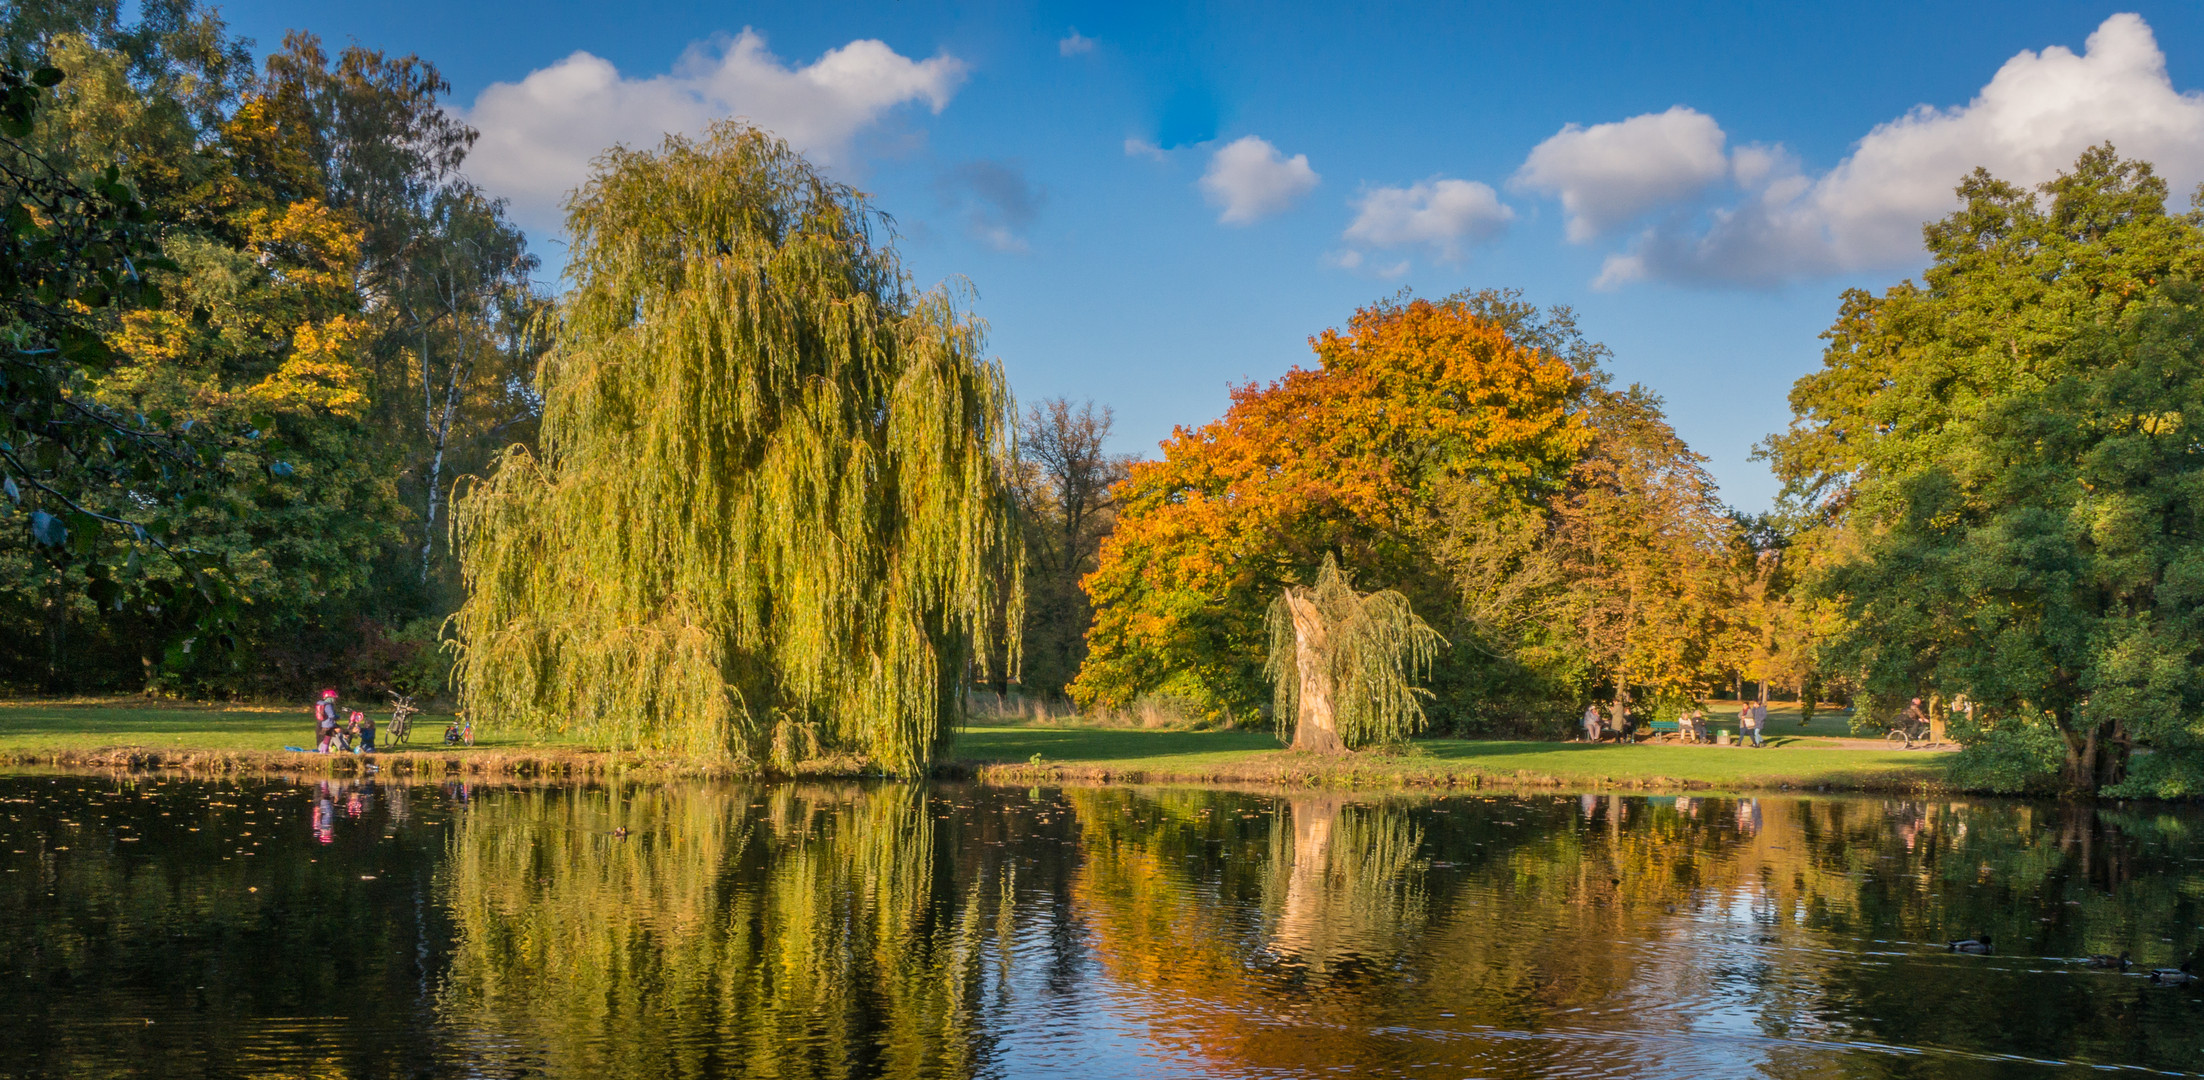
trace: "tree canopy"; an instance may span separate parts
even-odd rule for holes
[[[1958,187],[1965,206],[1924,231],[1933,260],[1921,283],[1847,294],[1820,371],[1801,379],[1791,395],[1797,419],[1769,450],[1792,495],[1848,537],[1820,584],[1852,622],[1830,662],[1855,671],[1886,707],[1932,690],[1973,703],[1964,733],[1981,764],[2026,772],[2056,767],[2070,791],[2126,790],[2131,749],[2154,749],[2137,782],[2160,793],[2200,792],[2204,647],[2199,444],[2191,423],[2202,414],[2197,273],[2204,260],[2204,217],[2165,211],[2166,186],[2149,167],[2100,146],[2033,193],[1978,171]]]
[[[981,326],[958,311],[947,291],[914,292],[871,207],[765,131],[725,122],[697,141],[672,136],[657,151],[610,150],[570,205],[571,288],[559,304],[560,333],[542,368],[541,454],[517,448],[457,503],[455,529],[469,595],[458,613],[461,699],[480,725],[566,731],[719,759],[757,760],[768,741],[854,750],[895,773],[917,772],[948,736],[967,668],[1003,590],[1016,588],[1017,526],[1006,478],[1015,420],[999,366],[982,359]]]
[[[1119,523],[1087,585],[1097,608],[1088,661],[1072,690],[1084,702],[1120,708],[1146,693],[1171,696],[1213,716],[1252,717],[1264,702],[1265,613],[1282,587],[1312,582],[1327,556],[1354,567],[1366,582],[1398,591],[1454,644],[1433,665],[1434,708],[1445,729],[1555,731],[1565,706],[1602,685],[1680,689],[1704,674],[1714,660],[1688,643],[1709,636],[1711,565],[1724,559],[1725,521],[1704,471],[1661,418],[1658,400],[1642,390],[1610,391],[1598,366],[1606,350],[1581,338],[1567,309],[1542,312],[1506,292],[1485,291],[1435,301],[1391,299],[1357,311],[1346,328],[1311,339],[1320,365],[1237,390],[1226,416],[1198,430],[1177,430],[1158,461],[1138,464],[1118,491]]]

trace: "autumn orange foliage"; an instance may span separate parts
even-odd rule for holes
[[[1280,585],[1303,581],[1328,550],[1368,588],[1399,587],[1430,560],[1419,558],[1435,483],[1484,484],[1504,502],[1530,501],[1559,488],[1591,436],[1580,413],[1592,373],[1551,352],[1525,346],[1463,301],[1379,302],[1356,312],[1344,332],[1334,329],[1310,339],[1319,366],[1293,369],[1271,384],[1238,386],[1225,416],[1198,429],[1179,428],[1163,445],[1163,459],[1138,464],[1118,490],[1120,521],[1085,585],[1097,611],[1088,661],[1070,691],[1082,704],[1122,708],[1147,693],[1167,693],[1213,716],[1249,716],[1266,696],[1260,673],[1263,611]]]

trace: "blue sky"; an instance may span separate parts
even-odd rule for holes
[[[741,4],[233,0],[222,8],[234,29],[271,48],[290,27],[434,61],[453,83],[452,103],[485,132],[469,173],[512,203],[549,263],[559,263],[555,200],[597,148],[736,113],[767,123],[869,193],[897,219],[905,261],[921,283],[965,277],[1020,398],[1085,397],[1116,408],[1119,450],[1147,454],[1173,427],[1216,417],[1233,382],[1268,379],[1309,358],[1305,338],[1404,286],[1431,297],[1466,287],[1517,286],[1533,301],[1574,305],[1588,334],[1613,347],[1615,376],[1651,386],[1740,508],[1763,509],[1777,490],[1750,446],[1786,422],[1788,385],[1812,367],[1843,287],[1878,288],[1919,271],[1918,222],[1946,208],[1951,186],[1974,164],[2033,183],[2103,138],[2160,163],[2185,205],[2204,168],[2204,4],[1487,4],[1228,5],[831,3]]]

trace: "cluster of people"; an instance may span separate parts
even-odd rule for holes
[[[374,753],[376,728],[373,718],[362,711],[354,710],[341,720],[337,689],[329,688],[323,690],[313,710],[316,722],[316,753],[342,752]]]
[[[1754,747],[1761,747],[1768,714],[1768,707],[1764,701],[1742,703],[1740,710],[1739,720],[1741,732],[1749,736]]]
[[[1635,718],[1626,706],[1619,710],[1619,724],[1610,729],[1596,704],[1587,707],[1582,719],[1585,742],[1598,742],[1611,730],[1626,737],[1635,726]],[[1765,702],[1744,702],[1740,707],[1738,720],[1741,738],[1749,738],[1753,746],[1761,748],[1767,723],[1768,707]],[[1693,707],[1678,716],[1678,735],[1690,742],[1712,743],[1714,739],[1704,707]]]

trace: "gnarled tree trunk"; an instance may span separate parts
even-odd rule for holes
[[[1327,632],[1316,604],[1298,596],[1289,588],[1285,592],[1296,633],[1296,655],[1299,685],[1298,707],[1292,749],[1324,753],[1345,753],[1347,748],[1337,732]]]

